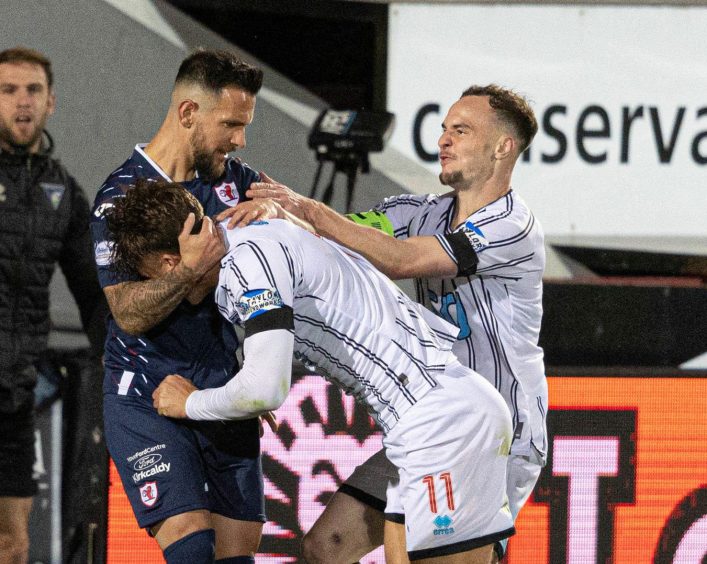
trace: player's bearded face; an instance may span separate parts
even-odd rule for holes
[[[485,96],[466,96],[458,101],[450,108],[443,125],[443,132],[438,142],[440,151],[439,158],[442,169],[439,175],[440,182],[455,189],[461,189],[481,184],[490,178],[494,172],[494,146],[497,135],[494,115]]]
[[[41,66],[28,63],[2,63],[0,67],[0,145],[31,150],[37,147],[47,120],[54,108],[54,98],[48,87],[46,74]]]
[[[222,176],[225,170],[225,156],[227,152],[231,150],[231,147],[218,147],[216,148],[209,144],[206,134],[200,123],[197,123],[191,141],[191,146],[195,169],[199,172],[200,177],[212,182]]]

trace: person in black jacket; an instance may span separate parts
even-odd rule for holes
[[[95,351],[103,351],[106,305],[97,280],[88,225],[89,205],[81,188],[56,159],[51,158],[53,143],[44,126],[55,107],[51,63],[44,55],[31,49],[18,47],[0,52],[0,564],[27,562],[29,547],[28,522],[33,497],[38,489],[32,473],[35,456],[34,441],[34,388],[38,376],[34,364],[46,350],[50,326],[49,309],[49,285],[57,261],[60,265],[79,308],[83,326]]]

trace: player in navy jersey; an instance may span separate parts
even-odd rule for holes
[[[152,407],[151,395],[165,375],[177,371],[200,387],[225,384],[237,368],[234,352],[239,344],[231,324],[224,323],[213,303],[211,289],[203,285],[203,275],[220,260],[219,240],[209,219],[195,235],[185,233],[178,242],[184,260],[181,267],[158,279],[148,281],[135,272],[116,269],[112,262],[111,242],[104,215],[138,179],[179,181],[213,215],[239,204],[246,218],[250,210],[263,210],[261,203],[244,202],[246,188],[260,176],[228,153],[246,146],[245,131],[253,118],[256,95],[262,83],[262,71],[223,51],[199,51],[183,60],[177,75],[168,112],[158,132],[147,145],[137,145],[131,157],[109,176],[96,196],[91,226],[99,277],[112,312],[105,349],[104,410],[107,443],[140,526],[156,537],[168,563],[207,562],[215,562],[252,563],[265,519],[258,419],[234,422],[185,424],[159,417]]]
[[[441,170],[440,181],[454,191],[443,195],[405,195],[389,198],[369,212],[350,215],[351,222],[320,203],[301,196],[274,182],[254,184],[248,195],[276,198],[285,208],[312,224],[317,231],[360,253],[393,278],[417,278],[418,300],[461,329],[453,350],[461,362],[483,375],[502,393],[512,413],[515,433],[508,468],[507,492],[514,517],[531,494],[545,460],[547,446],[545,420],[548,404],[542,349],[538,345],[542,308],[542,277],[545,261],[543,232],[536,218],[510,184],[515,163],[534,137],[538,126],[532,110],[520,95],[495,85],[470,87],[450,109],[444,121],[439,141]],[[362,465],[333,497],[325,511],[305,539],[304,554],[309,563],[328,562],[335,556],[354,561],[381,543],[385,491],[374,486],[392,471],[390,465],[381,453]],[[439,244],[426,242],[417,235],[435,235]]]
[[[155,406],[162,415],[200,421],[238,419],[280,407],[291,385],[292,355],[363,404],[383,431],[387,455],[400,473],[389,483],[389,508],[405,518],[406,536],[386,537],[386,556],[406,547],[410,560],[456,564],[488,564],[495,542],[513,534],[512,519],[505,492],[505,471],[512,434],[510,414],[501,396],[485,379],[459,363],[451,351],[458,329],[414,302],[360,255],[280,219],[252,223],[242,229],[222,231],[224,256],[220,269],[214,268],[209,277],[216,288],[216,302],[224,318],[245,328],[244,365],[225,386],[198,391],[191,381],[174,375],[165,378],[153,395]],[[114,236],[116,263],[153,277],[175,269],[181,261],[176,240],[203,216],[198,202],[176,184],[161,185],[159,193],[141,181],[109,212],[108,221]]]

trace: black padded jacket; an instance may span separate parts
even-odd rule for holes
[[[0,414],[11,414],[31,407],[37,377],[34,365],[46,349],[50,327],[49,304],[49,286],[57,261],[60,266],[79,308],[82,323],[96,354],[101,354],[105,332],[106,302],[98,283],[88,225],[90,211],[85,194],[59,161],[50,157],[53,144],[47,133],[48,148],[36,154],[16,154],[0,150]]]

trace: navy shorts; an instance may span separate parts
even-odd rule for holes
[[[169,517],[189,511],[203,509],[232,519],[265,522],[263,477],[261,468],[258,420],[201,422],[171,419],[158,415],[154,408],[142,400],[107,393],[104,397],[104,415],[106,442],[140,527],[147,528]]]
[[[37,483],[33,476],[33,468],[35,460],[35,421],[32,405],[28,409],[24,409],[16,413],[10,414],[0,414],[0,496],[19,497],[33,497],[37,492]]]

